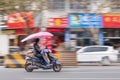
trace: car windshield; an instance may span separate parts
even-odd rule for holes
[[[108,48],[106,47],[89,47],[85,49],[84,48],[84,52],[96,52],[103,51],[107,51]]]

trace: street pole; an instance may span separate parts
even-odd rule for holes
[[[42,1],[41,4],[42,5],[41,8],[42,6],[41,10],[42,8],[41,13],[41,26],[40,27],[41,31],[46,31],[47,29],[46,28],[47,24],[46,26],[47,22],[46,17],[47,19],[46,15],[47,9],[47,5],[46,1],[48,0],[40,0]]]
[[[0,15],[0,36],[2,33],[2,15]]]

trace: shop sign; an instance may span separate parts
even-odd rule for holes
[[[27,26],[28,24],[30,28],[33,27],[34,27],[33,12],[19,12],[21,13],[18,12],[16,13],[12,13],[8,15],[8,17],[7,24],[9,28],[26,28]],[[28,22],[29,23],[26,23],[26,19]]]
[[[103,27],[106,28],[120,28],[120,14],[104,14],[103,17]]]
[[[69,24],[69,26],[73,28],[81,28],[79,27],[84,28],[94,27],[97,28],[102,27],[102,16],[101,15],[93,14],[85,14],[81,13],[79,14],[69,14],[69,18],[68,16],[69,20],[68,18]]]
[[[60,28],[64,28],[68,27],[68,19],[66,18],[50,18],[48,21],[48,27]]]

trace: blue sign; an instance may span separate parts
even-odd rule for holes
[[[82,13],[78,14],[69,14],[69,18],[68,16],[69,20],[69,26],[73,28],[81,28],[79,27],[83,28],[87,28],[91,27],[98,28],[102,27],[102,16],[100,15],[95,14],[91,13],[92,14],[85,14]]]

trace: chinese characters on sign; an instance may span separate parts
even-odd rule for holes
[[[19,13],[13,13],[8,15],[8,17],[7,24],[9,28],[26,28],[28,24],[30,28],[31,27],[34,27],[34,23],[33,12],[23,12]],[[27,21],[29,22],[26,22]]]
[[[120,28],[120,14],[104,14],[103,17],[103,27],[106,28]]]
[[[66,18],[50,18],[48,22],[48,27],[60,28],[64,28],[68,27],[68,19]]]

